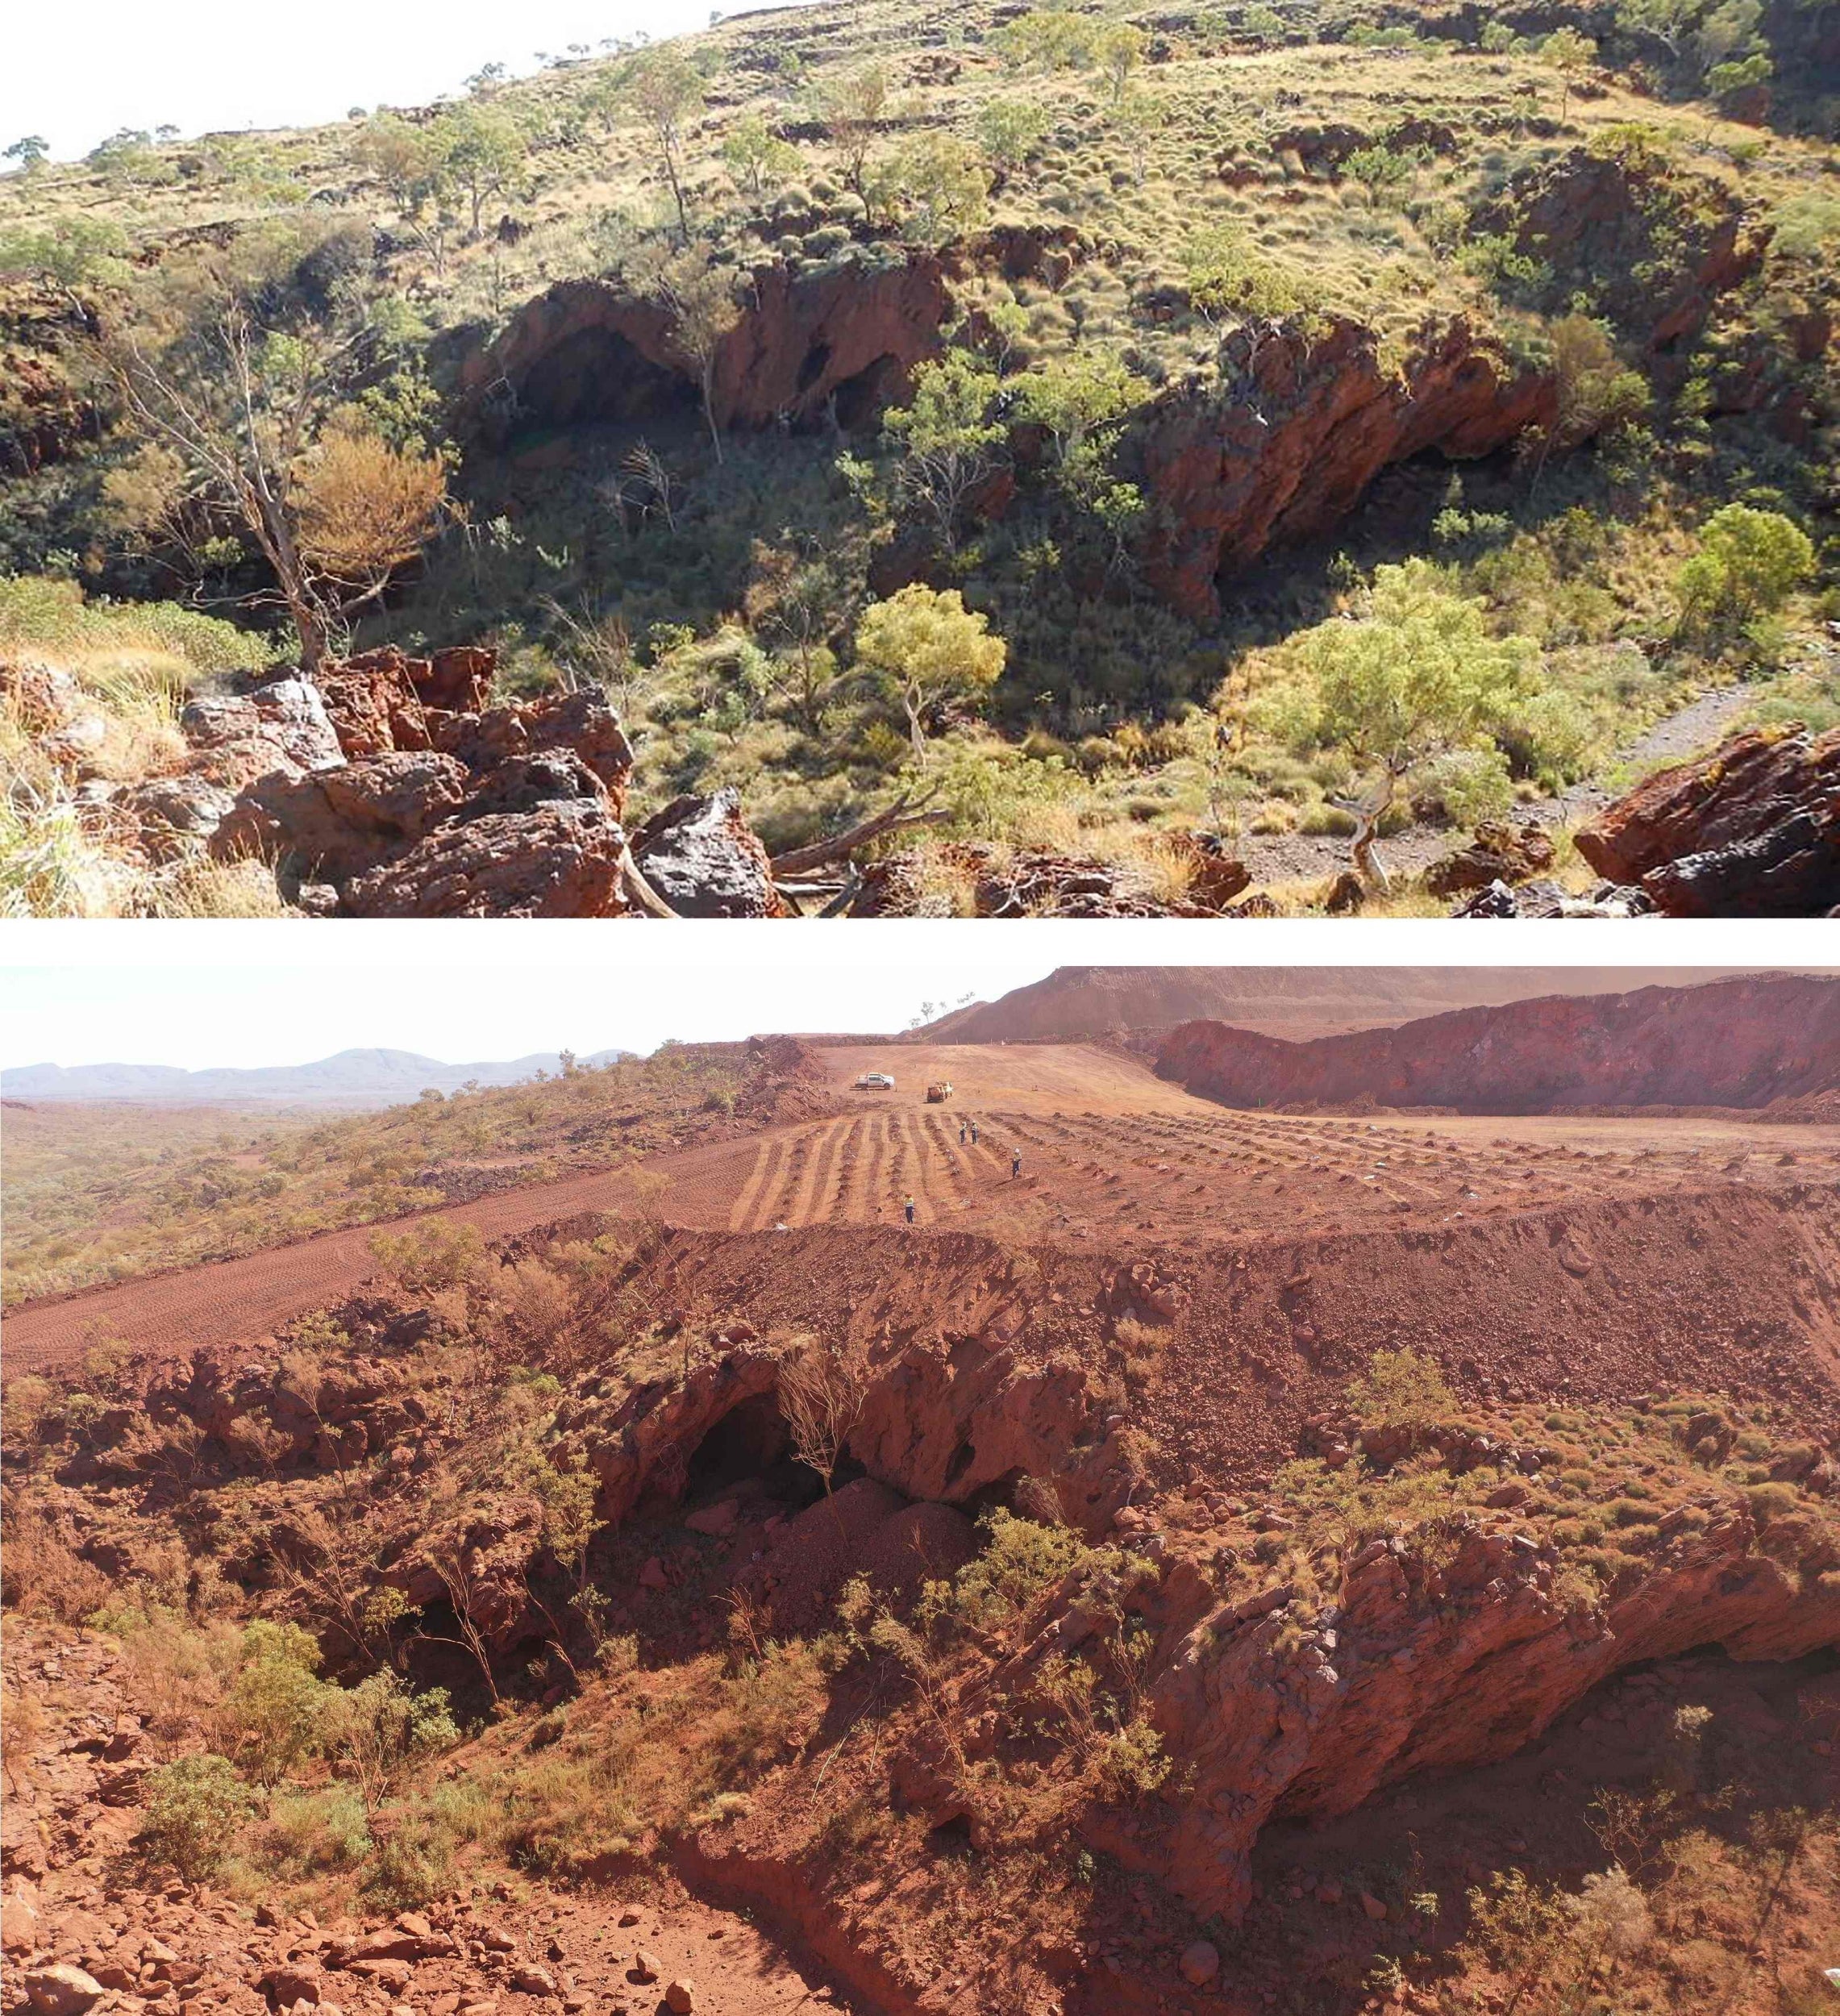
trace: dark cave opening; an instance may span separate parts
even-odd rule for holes
[[[743,1400],[710,1426],[688,1459],[683,1498],[685,1504],[697,1505],[744,1486],[790,1510],[802,1510],[823,1495],[823,1481],[818,1473],[798,1456],[790,1430],[772,1393]],[[831,1481],[836,1489],[865,1473],[860,1464],[846,1456],[838,1462]]]
[[[907,373],[899,359],[891,354],[882,356],[839,384],[831,396],[838,425],[852,433],[879,423],[885,409],[905,398],[908,387]]]
[[[576,331],[547,351],[531,364],[517,387],[519,426],[538,430],[636,424],[667,420],[696,421],[700,410],[697,388],[686,376],[651,361],[626,339],[610,329],[589,328]]]
[[[802,396],[818,384],[829,366],[832,352],[829,344],[819,340],[812,345],[801,361],[797,382],[797,390]]]

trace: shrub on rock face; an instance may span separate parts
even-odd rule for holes
[[[1347,1393],[1351,1408],[1365,1421],[1380,1427],[1415,1426],[1429,1423],[1453,1411],[1455,1400],[1434,1358],[1405,1349],[1395,1352],[1381,1351],[1373,1355],[1368,1373],[1350,1383]]]
[[[214,1754],[184,1757],[150,1772],[147,1781],[146,1816],[138,1837],[152,1859],[173,1868],[180,1875],[194,1880],[210,1874],[223,1861],[235,1832],[252,1814],[254,1801],[242,1777],[229,1759]]]

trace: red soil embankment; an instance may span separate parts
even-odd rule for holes
[[[1840,1187],[1827,1182],[1766,1191],[1740,1185],[1542,1210],[1452,1227],[1384,1229],[1178,1252],[1143,1246],[1018,1247],[980,1235],[838,1227],[736,1234],[672,1231],[638,1284],[660,1312],[706,1331],[743,1319],[764,1335],[797,1329],[851,1339],[880,1367],[910,1353],[911,1424],[885,1437],[872,1472],[910,1495],[960,1499],[1001,1474],[1017,1420],[1002,1393],[968,1375],[1001,1357],[1014,1364],[1018,1404],[1039,1424],[1041,1395],[1028,1368],[1077,1367],[1096,1388],[1119,1320],[1130,1313],[1149,1320],[1156,1335],[1156,1369],[1131,1416],[1178,1464],[1251,1480],[1290,1457],[1306,1418],[1332,1404],[1376,1350],[1409,1347],[1435,1356],[1455,1387],[1466,1394],[1626,1402],[1657,1391],[1715,1389],[1796,1406],[1813,1435],[1840,1436]],[[951,1391],[959,1382],[980,1398],[962,1422]]]
[[[1530,1114],[1594,1107],[1713,1106],[1759,1110],[1778,1100],[1805,1100],[1840,1086],[1840,980],[1768,975],[1686,989],[1651,987],[1626,994],[1572,998],[1555,997],[1458,1011],[1394,1027],[1293,1043],[1212,1022],[1193,1022],[1172,1032],[1158,1058],[1157,1073],[1226,1105],[1251,1108],[1369,1103],[1388,1106],[1441,1106],[1472,1113]]]
[[[1636,977],[1625,968],[1133,967],[1066,967],[997,998],[953,1011],[907,1039],[927,1043],[1080,1042],[1124,1031],[1166,1031],[1193,1019],[1206,1018],[1277,1035],[1322,1035],[1393,1024],[1451,1010],[1545,996],[1613,993]],[[1696,985],[1723,977],[1730,969],[1657,968],[1642,974],[1651,984]]]

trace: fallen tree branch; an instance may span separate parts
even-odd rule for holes
[[[770,864],[776,880],[799,875],[851,854],[862,847],[889,832],[946,821],[951,816],[947,808],[921,809],[927,801],[910,809],[910,799],[905,793],[893,805],[840,835],[773,858]]]
[[[852,864],[847,880],[842,888],[818,914],[821,918],[833,918],[848,914],[864,885],[864,876]]]
[[[618,866],[628,893],[641,909],[655,918],[675,918],[679,915],[650,885],[637,865],[630,843],[622,848]]]

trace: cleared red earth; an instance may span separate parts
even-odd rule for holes
[[[888,1043],[814,1052],[846,1110],[835,1117],[770,1129],[753,1138],[648,1160],[656,1181],[644,1206],[670,1223],[707,1231],[901,1223],[910,1198],[915,1227],[983,1231],[1005,1239],[1193,1247],[1370,1227],[1446,1226],[1615,1198],[1656,1198],[1721,1184],[1768,1189],[1820,1183],[1840,1175],[1840,1126],[1772,1126],[1739,1118],[1681,1120],[1529,1116],[1512,1118],[1298,1116],[1230,1112],[1159,1078],[1140,1059],[1097,1045],[915,1045]],[[384,1225],[339,1231],[239,1259],[133,1281],[10,1312],[4,1326],[10,1365],[27,1371],[67,1361],[102,1339],[142,1352],[185,1351],[264,1335],[301,1311],[349,1291],[377,1271],[370,1240]],[[621,1170],[500,1193],[434,1214],[497,1240],[585,1212],[629,1213],[636,1207],[633,1175]],[[894,1077],[892,1092],[853,1089],[868,1071]],[[925,1085],[943,1078],[954,1089],[945,1104],[926,1103]]]

